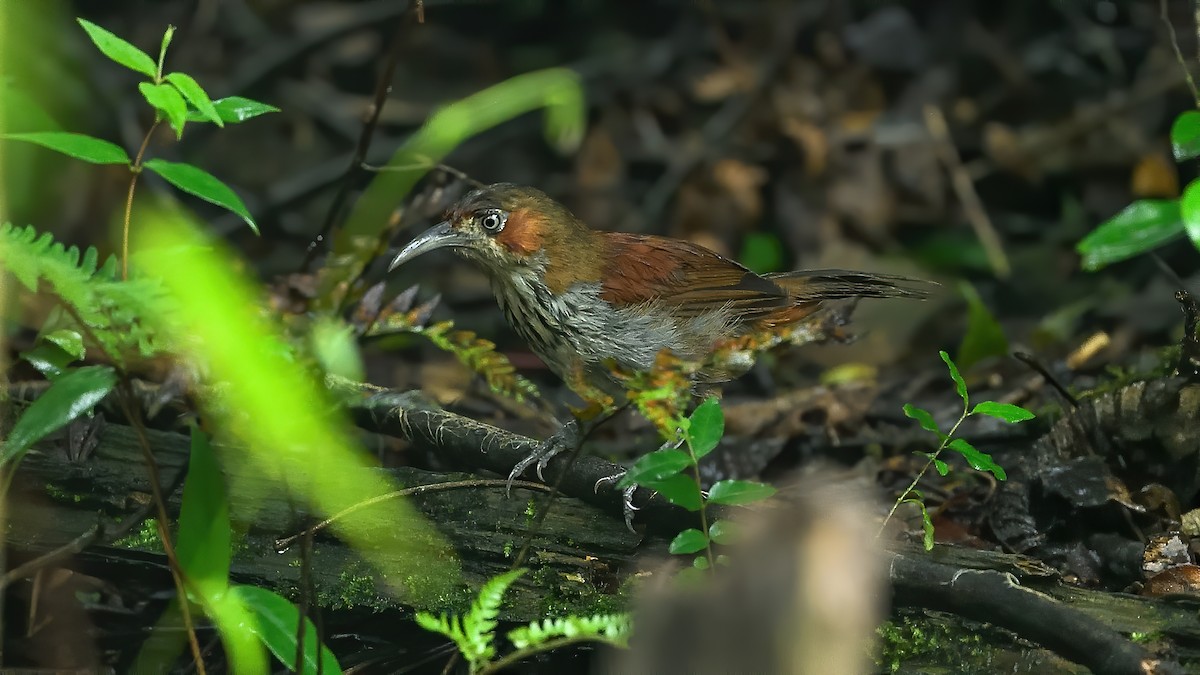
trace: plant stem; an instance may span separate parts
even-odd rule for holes
[[[130,166],[131,177],[127,197],[123,223],[122,244],[122,280],[128,280],[129,237],[131,218],[131,213],[137,180],[142,170],[142,161],[150,140],[161,120],[157,115],[155,121],[149,129],[143,139],[140,147],[133,162]]]
[[[690,441],[686,442],[688,452],[692,460],[692,468],[696,486],[701,496],[699,512],[701,524],[701,530],[705,538],[706,543],[705,548],[705,554],[709,564],[710,573],[715,573],[715,561],[712,550],[712,543],[709,537],[708,526],[706,511],[706,503],[701,486],[702,484],[698,464],[698,460],[692,448]]]
[[[876,538],[882,535],[888,523],[898,508],[915,488],[919,482],[938,458],[941,452],[946,448],[961,424],[969,416],[965,406],[963,413],[953,426],[950,431],[943,439],[941,444],[918,473],[909,485],[894,502],[877,533]]]

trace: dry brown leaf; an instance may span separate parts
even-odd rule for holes
[[[730,195],[747,220],[757,220],[762,213],[761,187],[768,179],[766,171],[760,167],[747,164],[736,159],[722,159],[714,165],[712,171],[714,180]]]
[[[1134,198],[1174,198],[1179,196],[1179,179],[1175,164],[1169,161],[1160,153],[1151,153],[1141,157],[1133,169],[1130,188]]]
[[[724,65],[702,76],[695,81],[692,88],[695,98],[704,102],[712,102],[722,100],[737,93],[748,91],[754,87],[755,75],[752,69],[747,65]]]
[[[811,122],[793,117],[783,120],[782,132],[798,145],[803,154],[806,176],[815,177],[823,173],[828,165],[829,149],[829,142],[825,132]]]

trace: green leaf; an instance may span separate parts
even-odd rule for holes
[[[697,459],[704,457],[716,447],[724,433],[724,417],[718,398],[710,397],[697,407],[690,417],[690,421],[687,429],[687,441]]]
[[[1174,157],[1178,161],[1200,157],[1200,111],[1190,110],[1182,113],[1176,118],[1171,128],[1170,135]]]
[[[744,504],[765,499],[775,494],[777,490],[772,486],[759,482],[740,480],[725,480],[715,483],[710,490],[708,498],[710,503],[732,505]]]
[[[708,544],[708,537],[698,529],[690,528],[679,533],[672,541],[669,546],[669,552],[675,555],[696,553],[706,548]]]
[[[1180,202],[1181,213],[1185,231],[1195,247],[1200,250],[1200,180],[1193,180],[1185,189]]]
[[[967,462],[976,470],[990,472],[999,480],[1006,480],[1006,473],[1003,468],[996,464],[989,454],[981,452],[963,438],[955,438],[947,447],[962,455]]]
[[[207,172],[190,164],[173,162],[156,158],[145,162],[144,167],[156,173],[181,190],[229,210],[242,217],[254,232],[258,235],[258,229],[241,199],[225,184]]]
[[[22,133],[3,134],[3,138],[31,142],[75,158],[96,164],[129,164],[130,160],[126,152],[119,146],[107,141],[82,134],[67,132],[28,132]]]
[[[112,60],[130,69],[143,74],[153,79],[157,75],[155,63],[150,56],[130,43],[110,32],[94,24],[83,19],[77,19],[97,48],[106,56]]]
[[[224,122],[215,107],[208,95],[195,79],[185,73],[175,72],[166,75],[165,80],[175,86],[184,97],[203,115],[206,120],[211,121],[220,127],[224,127]]]
[[[31,350],[21,353],[20,356],[51,381],[66,372],[70,363],[84,358],[85,350],[81,336],[78,332],[68,329],[61,329],[42,336],[39,341]]]
[[[171,127],[175,130],[177,138],[181,138],[187,118],[187,103],[176,88],[167,84],[156,84],[144,82],[139,84],[139,89],[148,103],[161,113],[168,121]]]
[[[949,467],[946,462],[936,457],[930,457],[933,463],[936,470],[940,476],[946,476],[949,472]]]
[[[269,113],[279,112],[279,108],[247,98],[235,96],[214,100],[213,106],[219,118],[226,123],[239,123],[257,116]],[[189,121],[206,122],[211,120],[195,109],[187,114]]]
[[[919,509],[922,518],[923,536],[923,546],[926,551],[931,551],[934,545],[935,529],[926,507],[924,503],[919,499],[905,499],[904,502],[915,504]]]
[[[684,469],[692,465],[692,458],[686,453],[681,450],[668,448],[654,451],[640,458],[626,473],[617,484],[622,487],[627,487],[634,484],[647,485],[648,482],[658,481],[677,474]]]
[[[161,42],[160,51],[158,58],[155,77],[155,81],[161,81],[164,67],[166,53],[176,31],[176,27],[172,25],[168,25],[165,31]]]
[[[1110,264],[1144,253],[1170,241],[1184,233],[1183,219],[1179,200],[1137,200],[1115,216],[1104,222],[1080,241],[1075,248],[1082,257],[1081,266],[1087,271],[1096,271]]]
[[[706,556],[700,555],[702,556],[696,556],[693,560],[693,569],[701,571],[705,571],[710,568],[710,564]]]
[[[227,589],[231,554],[231,530],[227,492],[222,474],[206,434],[193,424],[191,431],[191,451],[180,511],[176,555],[188,579],[201,589],[207,602]]]
[[[966,385],[955,363],[945,351],[940,351],[939,354],[942,360],[946,363],[956,387],[957,392],[964,402],[964,407],[968,406],[968,394]]]
[[[709,528],[709,536],[712,541],[721,545],[728,545],[733,543],[738,535],[738,528],[733,522],[723,519],[719,519],[712,523]]]
[[[910,404],[903,405],[903,411],[906,416],[917,421],[920,427],[941,437],[941,433],[931,413],[923,409]]]
[[[33,444],[79,417],[91,411],[111,390],[116,383],[116,378],[113,368],[106,366],[86,366],[62,375],[52,382],[45,392],[28,407],[17,420],[0,450],[0,468],[18,461]]]
[[[976,405],[970,414],[979,414],[986,415],[997,418],[1009,423],[1017,423],[1032,419],[1036,416],[1031,412],[1023,407],[1012,404],[1002,403],[991,401],[985,401]]]
[[[341,320],[330,317],[320,317],[313,324],[311,338],[314,355],[326,374],[336,375],[354,382],[361,382],[365,380],[365,369],[357,340],[355,336],[353,327]]]
[[[987,357],[1007,355],[1008,349],[1008,341],[1001,326],[970,283],[962,282],[959,288],[968,305],[968,317],[967,328],[959,347],[956,360],[961,368],[967,369]]]
[[[644,482],[643,486],[657,492],[670,502],[691,511],[698,511],[702,505],[702,497],[699,487],[691,477],[683,474],[676,474],[663,479]]]
[[[741,252],[738,258],[742,264],[756,273],[761,274],[779,271],[783,268],[784,260],[784,249],[777,235],[767,232],[753,232],[745,235]]]
[[[318,668],[326,675],[336,675],[343,672],[333,654],[326,646],[320,645],[318,654],[318,638],[316,629],[311,620],[305,617],[304,648],[300,669],[296,669],[297,633],[300,617],[299,610],[290,602],[272,591],[252,586],[236,585],[230,589],[250,610],[258,620],[243,628],[255,633],[258,637],[276,657],[291,670],[306,675],[316,675]]]
[[[218,630],[230,665],[229,671],[236,673],[269,673],[269,662],[263,642],[255,630],[259,621],[238,593],[225,592],[207,599],[203,608]],[[294,659],[294,651],[289,656],[289,660]]]

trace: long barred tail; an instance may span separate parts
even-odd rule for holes
[[[907,277],[832,269],[765,274],[764,276],[785,289],[798,302],[803,302],[851,298],[892,298],[896,297],[922,299],[928,297],[935,283]]]

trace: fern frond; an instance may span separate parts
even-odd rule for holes
[[[570,616],[531,622],[528,626],[518,628],[508,633],[508,638],[517,649],[535,648],[555,638],[576,638],[600,641],[622,648],[627,647],[628,639],[632,629],[632,617],[627,613],[594,615],[588,617]]]
[[[495,630],[503,597],[509,586],[527,570],[516,569],[492,578],[483,585],[467,613],[462,616],[435,616],[427,612],[418,612],[415,617],[416,622],[424,629],[444,635],[453,641],[470,665],[472,673],[495,657]]]
[[[149,330],[142,322],[142,317],[169,311],[163,291],[158,283],[147,279],[119,280],[117,272],[117,260],[111,256],[101,265],[95,247],[84,251],[55,242],[49,232],[39,235],[33,226],[17,227],[5,222],[0,227],[0,267],[9,272],[25,287],[36,293],[43,280],[89,329],[106,353],[117,360],[127,351],[134,350],[147,357],[157,352],[158,348]]]

